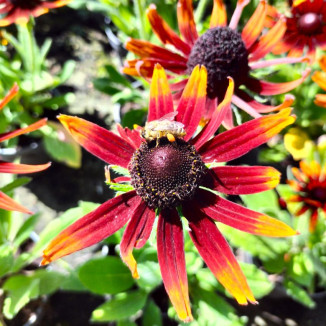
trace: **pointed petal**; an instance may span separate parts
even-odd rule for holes
[[[43,259],[40,265],[45,265],[57,259],[95,244],[110,236],[125,225],[133,213],[141,203],[141,198],[137,196],[135,191],[131,191],[109,200],[90,213],[81,218],[64,230],[54,238],[43,252]]]
[[[14,96],[18,93],[19,88],[17,84],[15,83],[8,93],[6,95],[0,102],[0,110],[8,103],[9,103]]]
[[[37,172],[42,171],[46,169],[51,166],[51,163],[48,163],[40,165],[35,165],[17,164],[8,162],[0,161],[0,173],[6,173],[21,174],[25,174]]]
[[[155,4],[151,4],[146,12],[148,19],[152,27],[153,32],[156,34],[163,44],[168,44],[172,45],[177,49],[184,53],[185,55],[189,55],[191,50],[190,46],[181,39],[168,25],[161,17],[157,12]]]
[[[204,111],[205,107],[206,96],[207,76],[207,72],[205,66],[196,66],[193,71],[183,92],[177,108],[178,114],[176,117],[176,120],[184,124],[186,132],[186,136],[184,138],[187,142],[192,136],[197,128]]]
[[[233,95],[232,98],[232,103],[233,103],[238,107],[244,111],[251,116],[255,118],[259,118],[261,115],[251,106],[245,101],[239,97],[235,95]]]
[[[153,225],[155,218],[155,212],[147,206],[145,202],[141,202],[140,204],[134,212],[124,232],[122,240],[120,246],[120,252],[122,260],[126,263],[129,268],[131,272],[133,277],[138,279],[139,275],[137,269],[137,264],[132,254],[132,249],[138,245],[138,249],[140,241],[144,245],[150,235]]]
[[[227,17],[226,8],[223,2],[223,0],[214,0],[213,9],[210,20],[210,24],[209,28],[213,28],[219,26],[226,26],[227,22]]]
[[[271,52],[273,48],[280,40],[283,36],[286,30],[286,21],[285,17],[281,17],[278,21],[266,34],[262,36],[259,40],[253,47],[250,51],[251,53],[248,60],[253,61],[258,60],[263,57],[267,54]]]
[[[232,129],[234,128],[234,124],[233,115],[232,108],[231,110],[227,110],[225,116],[224,121],[223,119],[222,125],[228,130]]]
[[[189,45],[193,45],[198,38],[198,35],[194,18],[193,11],[192,0],[180,0],[178,1],[177,10],[177,18],[178,22],[179,30],[181,34]]]
[[[124,128],[119,124],[117,124],[117,129],[121,137],[129,143],[134,149],[138,149],[142,142],[142,139],[138,130],[131,130],[128,128]]]
[[[116,134],[86,120],[76,117],[65,115],[60,115],[58,118],[65,128],[66,128],[76,141],[88,151],[106,162],[110,164],[115,164],[127,168],[134,151],[134,148],[127,142]]]
[[[209,141],[200,148],[199,153],[205,162],[227,162],[243,155],[252,149],[264,143],[269,139],[280,132],[284,128],[295,121],[294,117],[290,115],[292,109],[285,109],[276,114],[266,116],[252,120],[218,135]]]
[[[275,188],[279,183],[281,174],[275,169],[271,167],[259,166],[221,166],[210,169],[209,177],[205,184],[207,184],[207,187],[216,191],[226,194],[234,195],[247,194],[251,194],[260,192]]]
[[[172,96],[168,81],[164,70],[161,65],[157,64],[156,63],[152,79],[150,91],[150,98],[148,116],[148,121],[156,120],[162,117],[168,113],[173,112],[174,110]]]
[[[226,92],[225,96],[223,100],[214,111],[211,118],[200,133],[195,139],[194,144],[197,150],[209,139],[211,138],[220,126],[225,117],[227,111],[231,110],[231,101],[234,89],[234,83],[233,79],[229,76],[229,85]]]
[[[309,74],[311,70],[312,69],[308,68],[302,73],[302,77],[296,80],[288,82],[280,83],[274,83],[262,81],[252,78],[248,78],[246,85],[248,89],[261,95],[276,95],[288,92],[300,85],[305,79]]]
[[[33,213],[26,208],[14,201],[12,198],[0,191],[0,209],[2,209],[12,211],[16,211],[29,214],[31,214]]]
[[[0,142],[4,141],[5,140],[13,138],[17,136],[31,132],[36,130],[47,124],[46,123],[47,119],[45,118],[44,118],[32,124],[27,127],[19,129],[9,132],[1,134],[0,135]]]
[[[199,195],[196,200],[201,203],[201,210],[211,218],[217,221],[242,231],[257,235],[273,237],[284,237],[296,235],[297,232],[284,223],[276,219],[252,210],[246,208],[242,206],[229,201],[204,190],[201,190]]]
[[[267,5],[266,0],[260,0],[260,2],[255,11],[248,21],[244,27],[242,31],[242,39],[245,44],[245,45],[248,50],[255,41],[256,41],[258,37],[261,33],[264,27],[264,24],[267,12]]]
[[[190,322],[193,318],[191,313],[188,290],[188,285],[185,261],[183,237],[182,224],[176,210],[163,210],[159,216],[157,234],[157,241],[158,259],[165,288],[174,307],[180,319],[186,322]]]
[[[241,15],[244,8],[250,1],[251,0],[238,0],[237,3],[236,8],[232,16],[231,20],[229,24],[229,28],[234,29],[234,30],[237,28],[239,20],[240,20]]]
[[[184,209],[184,213],[189,221],[190,230],[189,234],[199,253],[213,274],[232,296],[234,296],[238,303],[243,305],[247,305],[249,301],[253,303],[257,303],[248,285],[245,277],[239,266],[231,249],[213,221],[206,216],[195,207],[192,207],[192,210],[188,209]]]

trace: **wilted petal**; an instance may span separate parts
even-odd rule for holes
[[[80,118],[66,115],[60,115],[58,118],[65,128],[66,128],[76,141],[88,151],[106,162],[110,164],[115,164],[127,168],[129,162],[134,152],[134,148],[130,144],[120,137],[112,132],[105,129],[95,124]]]
[[[280,132],[284,128],[295,121],[294,117],[290,115],[292,109],[285,109],[276,114],[266,116],[252,120],[218,135],[209,141],[200,148],[199,153],[205,162],[226,162],[242,156],[254,148],[268,141],[272,137]]]
[[[157,64],[156,63],[153,75],[150,90],[150,98],[148,116],[148,121],[156,120],[160,118],[169,113],[174,111],[172,96],[167,78],[164,70],[161,65]]]
[[[258,212],[251,210],[222,198],[204,190],[200,190],[197,200],[201,208],[201,210],[211,218],[217,221],[230,226],[239,230],[257,235],[273,237],[284,237],[296,235],[298,233],[283,222]]]
[[[271,167],[257,166],[222,166],[218,167],[210,168],[205,186],[216,191],[226,194],[236,195],[245,194],[251,194],[260,192],[275,188],[279,184],[280,176],[281,174],[275,169]]]
[[[232,16],[231,20],[229,24],[229,27],[232,29],[236,29],[238,25],[238,23],[240,19],[242,12],[244,8],[250,1],[251,0],[238,0],[237,3],[236,8]]]
[[[248,302],[257,303],[248,285],[245,277],[228,244],[212,220],[206,216],[195,207],[184,209],[185,215],[189,221],[190,230],[189,234],[199,253],[209,268],[218,280],[232,296],[234,296],[238,303],[244,305],[248,304]]]
[[[185,265],[185,261],[183,237],[182,224],[176,210],[163,210],[159,217],[157,233],[157,241],[158,259],[165,288],[176,311],[180,319],[186,322],[192,321],[192,316],[190,307],[187,276]]]
[[[141,203],[133,213],[129,222],[124,232],[122,240],[120,246],[120,252],[122,259],[128,266],[134,278],[140,278],[137,269],[137,264],[132,254],[132,251],[134,247],[140,248],[140,242],[143,247],[150,235],[155,219],[155,211],[149,208],[148,207],[145,202],[141,202]]]
[[[32,165],[20,164],[16,164],[8,162],[0,161],[0,173],[6,173],[21,174],[25,174],[37,172],[44,170],[50,167],[51,163],[48,163],[40,165]]]
[[[16,95],[19,89],[18,85],[15,83],[8,93],[6,95],[0,102],[0,110],[8,103],[10,102],[12,98]]]
[[[2,209],[12,211],[16,211],[29,214],[31,214],[33,213],[26,208],[14,201],[12,198],[0,191],[0,209]]]
[[[125,193],[106,202],[93,211],[81,218],[64,230],[57,236],[54,238],[43,252],[43,259],[40,265],[45,265],[57,259],[95,244],[110,236],[125,225],[135,210],[141,204],[141,198],[137,196],[135,191],[130,191],[132,192]]]
[[[0,135],[0,142],[4,141],[5,140],[13,138],[17,136],[31,132],[36,130],[40,128],[45,125],[46,125],[47,120],[48,119],[44,118],[32,124],[27,127],[19,129],[9,132],[1,134]]]
[[[192,0],[180,0],[178,1],[177,10],[177,18],[178,22],[179,30],[182,36],[184,37],[185,41],[191,45],[193,45],[197,39],[198,38],[198,34],[196,28],[193,12]]]
[[[210,20],[210,28],[213,28],[219,26],[225,26],[227,23],[227,17],[226,8],[223,2],[223,0],[214,0],[213,7],[213,9]]]
[[[194,132],[196,131],[205,108],[206,97],[207,75],[206,67],[197,65],[193,70],[191,75],[185,88],[183,92],[177,108],[178,114],[176,117],[176,120],[184,124],[186,132],[186,136],[183,138],[187,141],[191,138]]]

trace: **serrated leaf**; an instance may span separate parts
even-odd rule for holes
[[[91,319],[92,322],[106,322],[120,320],[125,319],[134,315],[143,308],[146,302],[147,297],[145,293],[141,291],[134,291],[117,295],[116,297],[100,306],[93,311]]]
[[[106,183],[110,188],[111,189],[118,192],[124,192],[122,193],[128,192],[134,190],[134,188],[129,184],[110,183]]]
[[[119,257],[108,256],[91,260],[87,262],[79,268],[78,276],[83,285],[91,291],[98,294],[115,294],[126,290],[130,288],[134,285],[134,281],[128,268],[124,264]]]

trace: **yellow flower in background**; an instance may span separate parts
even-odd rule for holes
[[[290,154],[292,155],[295,160],[298,160],[309,157],[313,151],[314,147],[314,143],[310,139],[307,133],[302,130],[299,128],[291,128],[284,136],[284,143],[285,147]]]

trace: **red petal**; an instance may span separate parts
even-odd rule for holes
[[[134,152],[134,148],[126,141],[117,135],[95,124],[80,118],[64,115],[60,115],[58,118],[63,125],[70,133],[76,141],[88,151],[106,162],[110,164],[115,164],[127,168],[130,160]]]
[[[190,46],[186,43],[180,39],[180,38],[168,25],[161,17],[157,12],[155,4],[151,4],[147,10],[146,13],[149,21],[155,34],[156,34],[163,44],[171,44],[177,49],[184,53],[185,55],[189,55],[191,50]]]
[[[8,103],[10,102],[12,98],[16,95],[19,89],[18,85],[15,83],[8,93],[6,95],[0,102],[0,110]]]
[[[2,192],[0,190],[0,209],[2,209],[12,211],[18,211],[24,213],[31,214],[33,213],[26,208],[14,201],[13,199]]]
[[[24,174],[38,172],[46,169],[50,167],[51,163],[48,163],[40,165],[33,165],[17,164],[1,161],[0,162],[0,173],[5,173]]]
[[[207,76],[207,72],[204,66],[199,67],[199,65],[194,68],[186,86],[183,92],[177,108],[178,114],[176,117],[176,120],[184,124],[186,132],[186,136],[184,138],[187,142],[192,136],[197,128],[204,111],[205,107],[206,96]]]
[[[210,28],[213,28],[219,26],[226,26],[227,22],[227,17],[226,8],[223,2],[223,0],[214,0],[213,10],[211,15],[210,22]]]
[[[241,156],[248,152],[252,149],[259,146],[278,133],[284,128],[295,121],[294,117],[290,116],[291,110],[289,109],[285,109],[276,114],[267,116],[266,116],[252,120],[218,135],[209,141],[200,148],[199,153],[205,162],[226,162],[232,160]]]
[[[183,36],[187,43],[191,45],[193,45],[198,38],[198,35],[194,18],[193,11],[192,0],[180,0],[178,1],[177,10],[177,16],[179,29],[182,36]]]
[[[110,236],[125,225],[133,213],[141,203],[141,198],[137,196],[135,191],[131,191],[109,200],[90,213],[81,218],[64,230],[54,238],[43,252],[43,259],[40,265],[45,265],[57,259],[95,244]]]
[[[225,118],[227,112],[231,110],[231,101],[234,89],[234,82],[232,78],[228,77],[229,81],[229,85],[224,98],[222,102],[218,105],[217,109],[214,110],[210,120],[205,126],[198,136],[194,141],[194,144],[197,150],[209,139],[213,136]]]
[[[117,129],[121,137],[131,145],[134,149],[138,149],[142,142],[143,141],[140,135],[138,130],[131,130],[128,128],[123,128],[119,123],[117,126]]]
[[[166,75],[164,70],[161,65],[157,64],[156,63],[152,79],[150,91],[150,98],[148,116],[148,121],[156,120],[162,117],[168,113],[173,112],[174,110],[172,96]]]
[[[163,210],[159,216],[157,234],[157,241],[158,259],[165,288],[176,311],[180,319],[186,322],[193,320],[190,307],[188,289],[188,285],[185,261],[183,237],[182,224],[179,216],[176,210]]]
[[[275,169],[271,167],[257,166],[221,166],[210,169],[209,179],[206,181],[209,188],[225,194],[239,195],[240,194],[251,194],[260,192],[275,188],[279,184],[280,178],[280,173]]]
[[[0,142],[4,141],[5,140],[10,139],[14,137],[34,131],[40,128],[46,124],[47,119],[45,118],[46,119],[42,119],[32,124],[27,127],[19,129],[9,132],[1,134],[0,135]]]
[[[258,235],[273,237],[284,237],[296,235],[297,232],[284,223],[276,219],[255,211],[250,210],[242,206],[229,201],[206,191],[201,190],[197,199],[201,206],[201,210],[211,218],[217,221],[242,231]]]
[[[132,249],[138,245],[138,249],[140,242],[143,246],[149,237],[152,229],[155,218],[155,212],[147,206],[145,202],[141,202],[141,203],[133,213],[130,220],[124,232],[122,240],[120,246],[120,252],[122,259],[128,266],[134,278],[140,278],[137,270],[137,264],[132,254]]]
[[[226,289],[238,302],[240,304],[246,305],[248,302],[257,303],[247,283],[246,279],[237,262],[232,251],[223,236],[217,228],[214,222],[193,206],[192,209],[184,210],[185,215],[189,221],[190,232],[189,233],[199,253],[209,268],[218,280]]]

